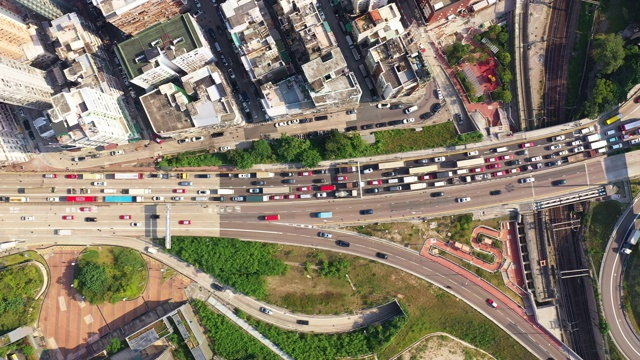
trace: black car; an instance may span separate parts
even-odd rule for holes
[[[393,171],[389,171],[391,172],[386,172],[382,173],[382,176],[385,177],[392,177],[397,176],[397,172]]]
[[[297,320],[296,323],[302,325],[309,325],[309,321],[307,320]]]
[[[213,28],[208,28],[208,33],[212,39],[213,40],[217,39],[216,38],[215,32]]]
[[[363,130],[367,130],[375,128],[373,124],[365,124],[367,125],[362,125],[361,128]]]
[[[99,154],[93,154],[91,157],[95,159],[96,158],[100,158],[101,156],[101,154],[97,153]]]
[[[252,184],[258,186],[262,186],[266,185],[266,181],[260,180],[258,181],[253,181]]]
[[[347,127],[343,130],[346,132],[358,131],[357,130],[357,126],[349,126],[351,127]]]
[[[327,169],[320,169],[319,170],[315,170],[314,169],[313,174],[326,174],[328,173]]]
[[[442,105],[440,103],[436,103],[432,105],[431,110],[432,113],[435,114],[442,108]]]
[[[34,131],[28,131],[28,135],[29,137],[32,141],[35,140],[35,136],[33,132]]]
[[[424,120],[428,119],[434,115],[434,114],[430,112],[426,112],[422,114],[418,117],[423,120]]]
[[[85,222],[97,222],[97,218],[95,217],[85,217]]]
[[[394,104],[392,105],[391,105],[389,109],[392,110],[402,109],[405,106],[402,104]]]
[[[388,255],[384,253],[378,252],[376,253],[376,257],[383,259],[388,259]]]
[[[502,191],[500,190],[492,190],[494,191],[490,191],[490,195],[492,196],[501,195],[502,193]]]
[[[387,123],[386,122],[382,122],[380,123],[376,123],[375,126],[377,128],[386,127],[387,125]]]
[[[548,159],[552,159],[556,157],[556,155],[554,154],[548,154],[543,156],[545,157],[543,158]]]
[[[335,241],[336,245],[343,247],[349,247],[350,245],[350,243],[346,241],[340,240]]]
[[[0,196],[0,201],[2,202],[6,202],[10,200],[9,197],[5,196]]]
[[[216,28],[219,33],[223,35],[224,35],[224,31],[222,27],[220,25],[216,25]]]
[[[216,283],[212,283],[211,286],[214,290],[219,291],[223,291],[224,289],[224,287]]]
[[[567,180],[562,179],[560,180],[556,180],[552,182],[552,185],[555,186],[565,185],[567,184]]]
[[[209,174],[197,174],[193,177],[198,178],[211,178],[211,175]]]
[[[23,123],[23,127],[26,129],[24,130],[30,131],[31,129],[31,127],[28,120],[24,120]]]
[[[462,114],[456,113],[455,116],[456,120],[459,125],[462,125],[463,123],[463,119],[461,115]]]
[[[82,161],[86,160],[86,157],[75,157],[70,160],[75,161],[77,161],[75,162]]]
[[[224,136],[224,132],[216,132],[218,133],[213,133],[211,134],[211,138],[216,138]]]
[[[299,123],[308,123],[313,121],[313,119],[309,118],[302,118],[304,119],[299,119]]]
[[[514,160],[510,162],[510,166],[516,166],[521,165],[521,160]]]
[[[440,197],[444,196],[444,192],[433,192],[432,194],[431,192],[431,197]]]
[[[282,183],[287,184],[294,184],[296,182],[295,179],[285,179],[281,181]]]
[[[282,175],[280,176],[285,177],[290,177],[294,176],[294,173],[290,172],[285,172],[280,174]]]
[[[367,192],[370,193],[379,193],[380,191],[380,189],[378,188],[370,188],[372,189],[368,189]]]
[[[326,183],[328,181],[325,179],[315,179],[311,182],[315,183],[320,184]]]
[[[417,162],[415,163],[420,164],[428,164],[430,162],[429,159],[420,159],[415,161]]]
[[[150,217],[152,218],[150,219],[160,219],[160,215],[156,214],[152,214]]]
[[[374,214],[374,210],[372,209],[363,209],[365,210],[361,210],[360,213],[362,215],[369,215]]]
[[[401,120],[395,120],[388,122],[388,125],[391,126],[402,125],[403,123],[403,121]]]

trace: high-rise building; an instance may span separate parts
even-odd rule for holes
[[[357,18],[352,22],[353,28],[353,33],[356,43],[361,43],[365,41],[369,44],[374,45],[397,37],[405,31],[401,21],[402,16],[398,9],[396,4],[393,3],[378,9],[372,10]]]
[[[71,11],[71,7],[63,8],[60,6],[62,3],[63,6],[67,3],[63,2],[58,3],[51,0],[12,0],[18,3],[47,19],[52,20],[59,17],[63,15],[63,10]]]
[[[214,56],[199,26],[189,14],[185,14],[151,27],[132,38],[118,44],[116,48],[116,53],[125,72],[132,83],[146,89],[163,84],[173,78],[178,78],[194,71],[214,61]]]
[[[134,35],[160,22],[164,22],[177,16],[188,12],[191,1],[181,0],[94,0],[94,4],[101,10],[106,20],[125,33]]]
[[[354,13],[359,14],[380,8],[388,4],[388,0],[352,0],[352,4],[354,11]]]
[[[51,41],[53,41],[56,48],[56,52],[60,59],[70,61],[79,56],[86,54],[95,54],[103,58],[107,58],[103,48],[103,43],[93,25],[80,17],[75,12],[66,14],[51,21],[51,26],[45,29]]]
[[[45,79],[45,72],[35,68],[10,59],[0,57],[0,74],[3,74],[0,78],[0,102],[37,109],[44,110],[51,107],[51,95],[53,90],[47,83]]]
[[[5,166],[13,164],[25,162],[30,160],[31,153],[27,148],[24,137],[19,131],[16,125],[16,121],[9,107],[5,104],[0,104],[0,166]]]
[[[60,144],[69,146],[88,147],[105,146],[111,144],[127,144],[132,135],[130,130],[131,124],[124,106],[116,96],[109,95],[93,88],[83,88],[57,94],[52,97],[53,108],[47,111],[52,123],[52,127]]]

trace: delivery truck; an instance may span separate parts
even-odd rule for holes
[[[104,196],[104,202],[113,203],[126,203],[139,202],[143,202],[144,198],[140,196]]]
[[[235,191],[232,189],[218,189],[214,191],[216,192],[215,193],[219,195],[233,195]]]
[[[332,218],[332,212],[317,212],[316,215],[317,218]]]
[[[40,187],[38,188],[19,188],[18,191],[19,194],[48,194],[55,193],[57,189],[55,188],[57,187]]]
[[[99,180],[104,179],[104,174],[88,173],[83,173],[82,175],[81,173],[83,181],[84,180]]]
[[[265,202],[269,201],[269,196],[263,195],[247,195],[246,198],[246,202]]]
[[[151,194],[152,190],[148,188],[146,189],[129,189],[127,190],[127,194],[132,195],[138,195]]]
[[[335,197],[340,198],[348,197],[350,196],[354,197],[358,196],[358,191],[356,190],[343,190],[335,193]]]
[[[443,179],[448,178],[453,176],[453,173],[450,171],[446,171],[442,172],[437,172],[436,174],[436,178],[439,179]]]
[[[427,187],[427,183],[415,183],[410,185],[410,190],[416,190],[425,189]]]
[[[600,134],[594,134],[586,137],[586,142],[592,142],[599,141],[601,139]]]
[[[605,140],[600,140],[602,141],[598,141],[590,143],[589,146],[590,148],[595,150],[596,149],[602,148],[607,146],[607,141]]]
[[[403,183],[407,184],[416,182],[418,181],[418,177],[416,176],[409,176],[401,178],[403,179]]]
[[[270,172],[257,172],[254,174],[255,178],[262,179],[268,178],[272,178],[276,175],[274,173]]]
[[[73,235],[73,230],[57,229],[59,230],[54,230],[55,235]]]
[[[114,173],[113,175],[112,173],[112,178],[116,180],[134,180],[143,179],[143,174],[139,173]]]

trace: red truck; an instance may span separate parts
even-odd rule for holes
[[[321,187],[320,185],[320,190],[323,191],[333,191],[337,188],[336,187],[335,185],[322,185]]]

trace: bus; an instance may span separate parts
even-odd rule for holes
[[[262,194],[283,194],[290,193],[290,187],[286,186],[283,186],[279,187],[266,187],[262,188]]]
[[[634,121],[629,123],[623,124],[620,127],[620,131],[626,131],[640,127],[640,120],[636,121]]]
[[[456,167],[461,168],[466,167],[470,167],[483,165],[485,161],[484,158],[476,158],[472,159],[469,159],[456,161]]]
[[[437,171],[438,169],[438,165],[430,165],[426,166],[416,167],[409,168],[409,174],[413,175],[418,174],[433,172]]]
[[[113,175],[112,173],[113,179],[120,180],[134,180],[143,179],[143,174],[139,173],[114,173]]]
[[[395,161],[397,162],[382,163],[378,164],[378,169],[381,170],[392,169],[396,169],[400,168],[405,167],[405,165],[404,161]]]
[[[604,122],[606,125],[610,125],[621,119],[624,116],[620,113],[616,115],[604,121]]]

